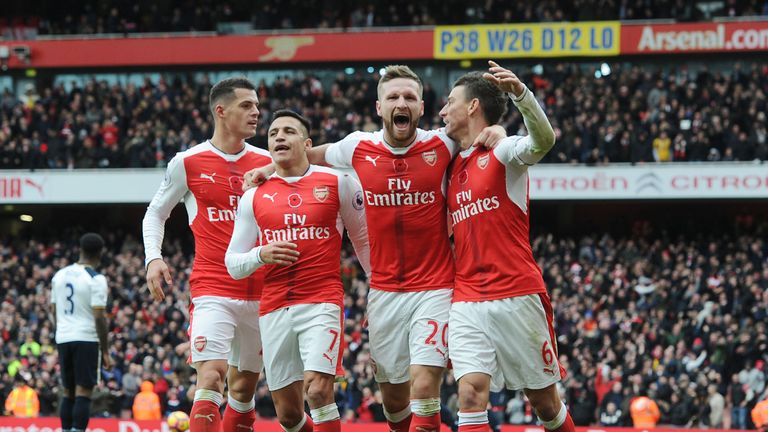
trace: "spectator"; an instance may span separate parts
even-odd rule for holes
[[[708,397],[707,401],[709,409],[708,427],[714,429],[723,429],[723,419],[725,404],[725,398],[719,393],[715,384],[708,384],[707,389]]]
[[[6,415],[12,415],[21,418],[31,418],[38,417],[40,410],[40,404],[37,392],[27,384],[31,381],[31,375],[27,371],[19,373],[15,379],[16,387],[10,393],[5,402],[5,409]]]
[[[657,404],[651,399],[646,396],[640,396],[633,399],[630,405],[630,412],[634,428],[654,428],[660,419],[660,412]]]
[[[615,403],[610,402],[601,410],[599,423],[601,426],[614,427],[622,426],[622,414],[621,410],[617,407]]]
[[[758,430],[764,432],[768,430],[768,399],[765,399],[760,402],[756,404],[751,413],[753,423]]]
[[[658,162],[668,162],[672,161],[672,155],[671,142],[666,131],[661,131],[658,137],[653,140],[653,145],[654,159]]]
[[[144,381],[141,385],[141,390],[135,397],[133,403],[133,418],[136,420],[160,420],[162,415],[161,410],[160,400],[158,396],[154,391],[154,384],[150,381]]]
[[[712,73],[706,68],[694,73],[682,66],[660,72],[647,65],[612,65],[612,74],[597,79],[586,67],[562,63],[531,71],[520,70],[521,79],[534,83],[536,97],[547,112],[558,135],[558,144],[542,162],[603,164],[609,162],[768,160],[768,139],[765,102],[768,77],[763,64],[755,63],[727,73]],[[16,95],[4,88],[0,104],[0,168],[63,168],[162,167],[178,152],[206,139],[213,125],[206,114],[208,76],[195,80],[183,75],[169,80],[147,80],[140,86],[129,84],[108,85],[104,80],[43,87],[37,99]],[[259,97],[266,117],[275,109],[290,106],[308,116],[313,124],[313,141],[320,143],[338,140],[352,130],[373,130],[381,127],[374,111],[378,74],[341,75],[329,84],[311,73],[298,73],[259,84]],[[422,126],[428,128],[443,126],[441,120],[431,113],[440,102],[432,83],[425,87],[425,113]],[[523,130],[522,117],[513,109],[502,122],[511,134]],[[266,128],[262,125],[251,143],[266,146]],[[746,86],[751,90],[738,98],[727,96]],[[708,82],[716,80],[718,91],[712,91]]]
[[[730,401],[732,405],[731,414],[732,423],[730,428],[743,430],[747,429],[747,406],[746,393],[744,389],[745,385],[740,382],[738,374],[733,374],[730,389]]]

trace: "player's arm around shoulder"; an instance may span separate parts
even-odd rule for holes
[[[365,200],[363,191],[361,185],[355,178],[348,174],[343,173],[339,173],[339,188],[340,210],[341,217],[360,263],[367,275],[370,276],[370,250],[365,209]]]
[[[310,150],[308,154],[310,157],[310,163],[324,165],[339,168],[352,168],[354,154],[356,149],[361,142],[366,140],[375,141],[375,134],[370,132],[357,131],[349,134],[339,141],[332,143],[319,146]],[[317,158],[313,159],[313,152],[323,152],[323,160],[318,160]]]

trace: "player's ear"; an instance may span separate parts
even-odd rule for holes
[[[473,98],[470,102],[467,107],[467,111],[469,117],[480,109],[480,103],[478,98]]]
[[[307,150],[313,147],[313,143],[311,138],[306,138],[304,143]]]
[[[423,116],[424,114],[424,109],[425,105],[423,99],[420,104],[420,116]]]
[[[214,109],[214,111],[216,115],[217,118],[222,118],[224,114],[224,110],[225,108],[221,104],[217,104]]]
[[[381,117],[382,117],[381,110],[381,104],[379,100],[377,100],[376,103],[376,111],[378,116]]]

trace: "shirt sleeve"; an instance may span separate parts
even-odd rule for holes
[[[91,307],[106,307],[107,303],[108,293],[108,287],[106,278],[102,275],[98,275],[93,278],[93,282],[91,286],[91,298],[90,302]]]
[[[355,150],[359,142],[370,136],[370,133],[357,131],[350,134],[341,140],[331,144],[327,149],[325,155],[326,163],[334,167],[341,168],[352,168],[352,161]]]
[[[435,133],[439,136],[448,149],[452,157],[454,157],[461,151],[459,144],[451,138],[445,133],[445,128],[439,128]]]
[[[174,207],[180,202],[189,191],[186,180],[183,158],[178,154],[170,162],[166,170],[165,176],[158,190],[149,205],[142,223],[145,254],[145,266],[149,264],[152,260],[162,258],[162,244],[164,236],[164,225]]]
[[[520,111],[529,134],[523,137],[515,136],[506,138],[494,149],[494,153],[499,160],[506,164],[512,164],[531,166],[541,160],[554,145],[555,141],[555,134],[543,110],[530,90],[526,88],[523,94],[517,98],[512,98],[513,102]]]
[[[340,210],[342,221],[343,222],[356,253],[358,260],[366,273],[370,277],[370,253],[367,226],[362,188],[359,182],[348,174],[344,174],[339,177],[339,188]]]
[[[233,234],[225,255],[225,264],[230,275],[234,280],[242,279],[250,275],[264,264],[260,256],[261,246],[253,246],[260,243],[260,230],[253,211],[253,204],[255,192],[258,188],[253,188],[245,192],[240,200],[235,219]]]
[[[50,302],[53,305],[57,304],[56,303],[56,290],[58,275],[58,271],[54,276],[51,281],[51,285]]]

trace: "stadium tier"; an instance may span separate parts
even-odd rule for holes
[[[555,145],[537,165],[522,169],[531,175],[518,208],[530,219],[532,253],[552,301],[557,350],[541,352],[558,360],[567,375],[554,386],[576,425],[618,432],[637,424],[635,401],[642,396],[654,401],[660,413],[653,423],[676,429],[749,429],[760,427],[751,410],[768,396],[768,168],[768,20],[768,1],[544,1],[530,4],[502,2],[331,2],[265,1],[237,2],[106,2],[13,3],[0,19],[0,398],[5,401],[23,380],[38,395],[40,419],[10,418],[18,404],[7,404],[0,431],[58,428],[63,376],[50,306],[51,279],[58,270],[78,261],[80,236],[87,231],[99,232],[107,244],[99,269],[108,281],[109,356],[115,366],[101,369],[91,402],[92,427],[111,431],[167,430],[167,423],[130,421],[143,381],[152,382],[164,415],[192,409],[199,377],[187,363],[190,351],[211,341],[189,339],[190,280],[196,245],[185,211],[177,206],[169,218],[161,251],[174,279],[163,300],[154,301],[148,291],[141,219],[177,152],[202,152],[215,129],[209,102],[211,86],[227,77],[242,76],[254,81],[261,115],[250,143],[265,150],[273,114],[284,107],[306,116],[314,146],[339,141],[354,131],[380,131],[379,82],[387,64],[409,64],[423,80],[424,114],[418,126],[429,131],[445,126],[440,114],[455,80],[469,71],[487,71],[489,58],[517,74],[554,128]],[[366,315],[371,284],[348,239],[343,240],[340,263],[346,348],[340,353],[344,371],[332,388],[344,430],[387,430],[382,394],[376,382]],[[495,430],[521,432],[543,427],[523,390],[491,392],[488,416]],[[451,370],[444,374],[440,395],[444,427],[458,430],[459,386]],[[279,429],[273,400],[263,376],[255,392],[256,432]],[[518,100],[510,100],[500,123],[508,135],[529,135]],[[425,151],[419,160],[432,168],[442,153]],[[327,188],[312,190],[317,202],[327,199]],[[191,207],[213,223],[217,213]],[[395,161],[390,169],[399,174],[410,168]],[[355,195],[355,208],[375,204]],[[380,157],[367,156],[363,163],[376,168]],[[214,181],[215,174],[200,173],[201,182]],[[240,176],[229,176],[230,185],[240,186]],[[516,153],[515,165],[531,165]]]

